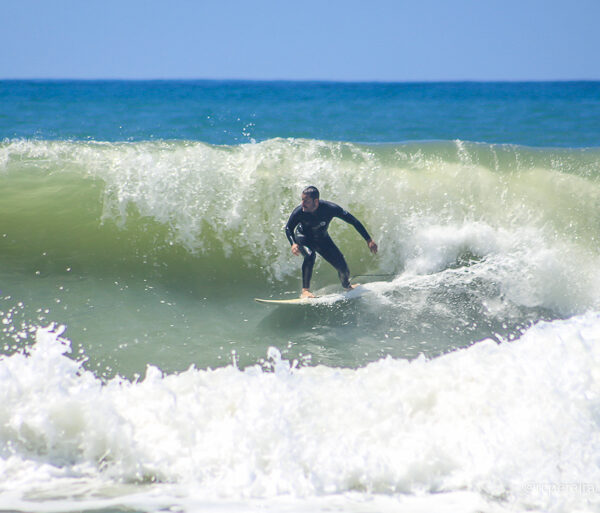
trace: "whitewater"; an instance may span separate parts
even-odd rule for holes
[[[168,505],[171,509],[238,510],[241,498],[250,509],[315,511],[336,508],[365,511],[457,507],[463,511],[510,511],[516,509],[559,511],[598,507],[596,484],[600,477],[598,419],[600,399],[600,314],[592,314],[534,326],[516,342],[499,344],[490,339],[433,360],[384,359],[355,370],[322,366],[297,368],[271,347],[263,364],[240,369],[233,365],[205,371],[191,367],[182,373],[167,375],[149,365],[144,380],[132,382],[117,378],[104,383],[68,356],[70,345],[59,328],[39,329],[29,354],[16,354],[0,361],[2,449],[0,494],[5,509],[55,511],[122,508],[155,511]]]

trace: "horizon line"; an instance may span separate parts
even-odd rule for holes
[[[260,78],[146,78],[124,78],[80,77],[76,78],[70,77],[31,77],[27,78],[17,77],[8,78],[0,77],[0,82],[8,81],[57,82],[248,82],[265,83],[269,82],[292,83],[328,83],[351,84],[402,84],[465,83],[535,83],[600,82],[600,78],[581,78],[577,79],[571,78],[541,79],[421,79],[399,80],[373,80],[315,79],[298,79],[278,78],[274,79]]]

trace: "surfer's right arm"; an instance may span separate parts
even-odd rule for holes
[[[291,214],[285,228],[286,237],[287,237],[291,245],[291,250],[294,255],[299,256],[301,253],[298,245],[295,239],[294,230],[299,222],[299,214],[302,210],[302,206],[297,206]]]

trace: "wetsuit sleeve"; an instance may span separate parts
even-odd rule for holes
[[[301,210],[301,206],[295,208],[290,217],[285,227],[285,232],[288,239],[291,245],[295,244],[296,242],[294,234],[294,228],[298,225],[299,221],[299,213]]]
[[[351,214],[338,205],[337,207],[335,216],[352,225],[367,242],[368,242],[372,239],[363,224]]]

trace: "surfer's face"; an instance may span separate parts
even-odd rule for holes
[[[302,201],[302,211],[311,213],[314,212],[318,207],[319,201],[318,197],[317,199],[313,199],[309,196],[303,193],[301,197]]]

